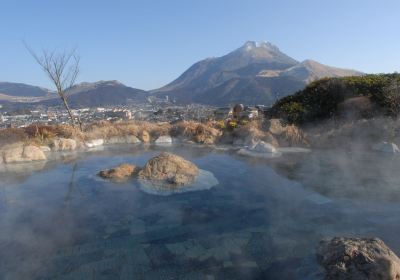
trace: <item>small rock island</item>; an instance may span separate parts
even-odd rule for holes
[[[138,179],[141,190],[147,193],[157,195],[170,195],[176,193],[204,190],[209,189],[218,184],[218,181],[211,172],[199,169],[196,165],[180,156],[170,153],[164,152],[148,160],[143,168],[131,164],[125,163],[113,168],[100,171],[97,175],[103,178],[116,182],[125,182],[129,179]]]
[[[186,185],[191,184],[195,181],[195,179],[199,174],[199,170],[197,166],[181,157],[167,152],[164,152],[159,155],[149,160],[144,167],[138,174],[139,179],[144,180],[150,181],[155,184],[163,185],[164,186],[177,187]]]
[[[110,169],[100,171],[98,174],[101,178],[108,179],[116,181],[124,181],[128,179],[137,175],[137,174],[140,170],[140,168],[134,165],[133,165],[125,163]]]

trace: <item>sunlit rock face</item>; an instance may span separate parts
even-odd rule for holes
[[[156,183],[167,184],[173,186],[180,186],[189,184],[194,182],[195,178],[199,173],[197,166],[181,157],[173,154],[167,153],[163,153],[149,160],[144,167],[139,173],[139,179],[151,181]]]
[[[385,244],[382,240],[375,238],[368,239],[336,237],[330,240],[325,240],[321,241],[317,249],[317,256],[318,262],[326,269],[326,279],[351,279],[360,280],[364,279],[377,280],[387,279],[388,280],[400,279],[400,260]]]
[[[100,171],[97,175],[105,179],[109,179],[115,181],[124,181],[137,175],[140,170],[140,168],[134,165],[129,164],[125,163],[113,168],[105,170]]]
[[[46,157],[44,153],[39,147],[32,145],[28,145],[24,146],[23,144],[17,144],[19,143],[8,146],[2,148],[4,149],[0,152],[1,153],[5,163],[17,163],[21,162],[40,161],[46,160]]]
[[[150,142],[151,138],[149,133],[145,130],[144,130],[140,133],[139,138],[142,142],[146,143]]]

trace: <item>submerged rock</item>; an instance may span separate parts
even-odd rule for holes
[[[117,180],[122,180],[127,179],[136,175],[137,175],[140,170],[140,168],[134,165],[129,164],[125,163],[113,168],[105,170],[100,171],[97,176],[99,176],[106,179]]]
[[[88,148],[91,148],[101,146],[104,144],[104,140],[102,139],[93,139],[95,140],[90,140],[85,142],[85,146]]]
[[[57,151],[69,151],[74,150],[77,148],[77,144],[76,140],[72,139],[62,138],[57,138],[56,140],[55,138],[51,144],[52,150]]]
[[[172,139],[171,136],[167,135],[161,135],[163,136],[159,136],[155,141],[156,144],[170,144],[172,143]]]
[[[400,153],[400,151],[397,145],[393,143],[385,142],[380,142],[372,147],[373,150],[376,151],[385,153],[389,153],[393,154]]]
[[[251,151],[263,153],[277,153],[277,151],[275,147],[269,143],[267,143],[263,141],[259,141],[259,142],[252,146],[250,148]]]
[[[156,183],[164,184],[167,186],[171,186],[173,187],[187,185],[193,183],[196,177],[199,173],[197,166],[181,157],[176,155],[164,152],[157,156],[149,160],[144,167],[139,173],[139,178],[143,180],[147,180]]]
[[[358,280],[367,279],[373,280],[392,279],[400,279],[400,259],[387,247],[383,241],[377,238],[350,238],[336,237],[330,240],[325,240],[321,241],[317,249],[317,257],[319,264],[325,268],[326,272],[326,279],[354,279]]]
[[[274,158],[281,155],[281,154],[272,144],[264,142],[265,141],[259,141],[254,143],[250,146],[246,148],[240,149],[238,152],[238,154],[246,156],[256,157],[265,158]]]

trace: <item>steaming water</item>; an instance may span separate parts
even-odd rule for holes
[[[133,146],[107,149],[78,156],[66,155],[61,159],[48,163],[43,170],[30,173],[26,168],[22,174],[17,167],[0,177],[0,275],[6,279],[322,279],[322,273],[314,257],[315,248],[320,238],[336,236],[376,236],[382,238],[396,253],[400,253],[400,241],[397,236],[400,229],[400,212],[399,159],[366,153],[351,154],[335,152],[314,152],[306,154],[284,154],[281,158],[265,159],[244,157],[228,151],[219,151],[203,147],[186,146],[154,147]],[[163,196],[145,193],[135,181],[119,184],[98,180],[93,175],[100,170],[125,162],[141,165],[164,149],[183,156],[214,175],[219,184],[209,189]]]

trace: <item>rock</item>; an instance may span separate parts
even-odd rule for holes
[[[386,153],[388,153],[395,154],[400,152],[400,151],[397,145],[393,143],[385,142],[381,142],[375,145],[371,148],[375,151]]]
[[[250,123],[249,125],[242,126],[236,129],[232,135],[234,138],[233,142],[234,144],[238,144],[242,143],[242,145],[247,146],[251,146],[260,141],[268,142],[274,146],[278,147],[279,146],[278,142],[275,138],[270,132],[266,132],[260,129],[255,125]]]
[[[7,146],[3,148],[3,154],[4,162],[7,163],[12,163],[21,162],[25,161],[22,158],[23,149],[23,145],[21,144],[14,144],[16,145]]]
[[[40,146],[39,148],[44,152],[51,152],[51,148],[47,146]]]
[[[3,158],[5,163],[15,163],[24,162],[35,161],[46,160],[46,157],[44,153],[39,147],[31,145],[24,146],[21,144],[13,144],[15,145],[8,146],[3,149]]]
[[[61,138],[55,139],[54,139],[51,145],[53,151],[69,151],[74,150],[77,148],[77,144],[76,140],[72,139]]]
[[[95,140],[90,140],[85,142],[85,146],[88,148],[91,148],[101,146],[104,144],[104,140],[102,139],[93,139]]]
[[[250,147],[250,150],[257,152],[264,153],[277,153],[277,152],[276,148],[272,145],[263,141],[259,141],[259,142],[254,145],[255,146]]]
[[[155,142],[157,144],[168,144],[172,143],[172,139],[171,136],[167,135],[163,135],[163,136],[158,137]]]
[[[199,169],[192,163],[179,156],[165,152],[149,160],[144,167],[139,173],[139,178],[143,180],[149,180],[153,182],[158,183],[165,184],[173,186],[180,186],[189,184],[193,183],[196,177],[199,173]]]
[[[140,170],[140,168],[134,165],[129,164],[125,163],[118,166],[114,168],[109,169],[100,171],[97,175],[103,178],[120,181],[128,178],[137,175]]]
[[[325,240],[321,241],[317,249],[317,259],[320,265],[324,267],[326,271],[326,279],[353,279],[357,280],[368,279],[372,280],[395,279],[400,279],[400,259],[385,245],[383,241],[377,238],[350,238],[336,237],[330,240]]]
[[[127,135],[129,136],[115,136],[105,140],[105,143],[108,144],[133,144],[140,143],[140,141],[136,136],[132,135]]]
[[[149,143],[151,138],[150,139],[150,134],[145,130],[144,130],[140,133],[139,138],[140,140],[145,143]]]
[[[46,157],[43,151],[39,147],[31,145],[29,145],[24,147],[22,155],[22,158],[27,160],[27,161],[46,160]]]
[[[283,133],[285,131],[285,127],[282,125],[282,121],[279,119],[271,119],[269,120],[268,120],[266,124],[267,124],[267,129],[268,127],[269,132],[275,135],[279,135]]]
[[[288,125],[284,127],[284,131],[278,136],[277,136],[280,146],[300,146],[307,147],[309,146],[309,142],[306,136],[301,129],[294,125]]]

